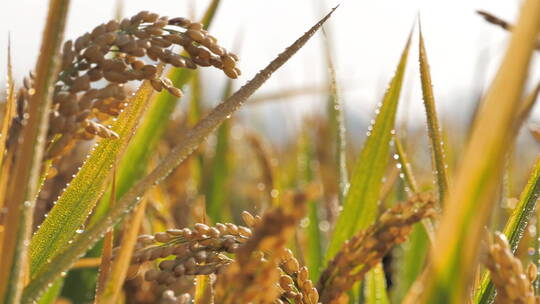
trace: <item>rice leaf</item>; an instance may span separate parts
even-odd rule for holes
[[[339,187],[339,203],[342,204],[347,191],[348,179],[346,153],[346,130],[343,112],[343,107],[339,93],[335,70],[332,58],[330,42],[328,35],[325,30],[325,36],[324,43],[326,55],[326,62],[329,72],[330,92],[328,106],[328,118],[332,136],[335,141],[335,151],[336,167],[338,171]]]
[[[433,93],[431,75],[426,51],[420,23],[419,24],[419,61],[423,98],[427,119],[428,133],[431,144],[433,164],[438,186],[439,198],[439,202],[442,202],[446,195],[448,187],[447,166],[445,161],[444,144],[438,119],[436,110],[434,94]]]
[[[401,248],[403,252],[396,260],[396,264],[401,266],[395,268],[396,272],[392,280],[393,284],[392,291],[392,297],[393,303],[401,303],[407,292],[422,272],[424,268],[430,242],[427,234],[425,228],[417,224],[415,224],[407,242],[402,245]]]
[[[419,194],[419,190],[417,184],[416,179],[414,175],[407,155],[404,149],[402,144],[397,135],[394,135],[393,139],[395,144],[396,152],[395,158],[397,157],[399,168],[403,175],[404,180],[409,187],[404,189],[406,190],[410,189],[413,194]],[[422,223],[430,241],[434,241],[435,229],[431,219],[427,218],[422,220]]]
[[[436,239],[430,255],[430,262],[423,283],[424,289],[417,303],[464,303],[467,299],[467,292],[472,281],[484,228],[487,223],[495,202],[496,193],[501,181],[504,161],[507,151],[514,139],[517,128],[521,122],[517,120],[522,92],[527,75],[530,61],[540,27],[540,1],[530,0],[523,3],[520,18],[514,30],[508,49],[497,74],[480,108],[457,175],[447,198],[445,210],[442,217]]]
[[[319,213],[319,208],[320,200],[315,200],[308,203],[308,217],[309,221],[307,226],[303,232],[307,235],[306,240],[307,244],[306,253],[306,265],[309,270],[310,279],[314,282],[318,280],[324,258],[321,232],[319,226],[320,222]],[[298,175],[297,179],[299,184],[294,186],[301,188],[305,188],[310,183],[312,183],[316,175],[311,165],[315,158],[315,151],[314,143],[309,133],[311,126],[305,122],[302,132],[299,137],[298,144],[298,154],[297,158],[298,168]]]
[[[151,95],[153,91],[149,81],[145,81],[140,87],[136,94],[132,97],[128,107],[120,114],[111,129],[119,135],[119,139],[102,139],[88,157],[84,164],[70,183],[33,237],[30,245],[31,267],[31,278],[35,276],[49,260],[61,252],[71,239],[82,229],[87,218],[101,195],[107,187],[107,179],[116,160],[122,153],[130,140]]]
[[[365,280],[364,289],[364,303],[369,304],[390,304],[386,291],[387,286],[383,268],[382,263],[378,263],[366,276]]]
[[[288,102],[290,98],[291,99],[298,100],[293,98],[304,96],[312,95],[316,96],[322,94],[326,94],[331,93],[331,88],[317,84],[313,85],[309,85],[298,87],[293,87],[283,88],[277,89],[268,93],[262,93],[255,96],[251,98],[250,103],[245,106],[252,107],[268,103]]]
[[[394,135],[394,141],[396,150],[397,160],[399,164],[399,168],[403,175],[404,180],[409,188],[414,194],[418,194],[419,192],[417,184],[416,179],[412,171],[412,169],[403,145],[397,135]],[[396,158],[396,156],[393,157]]]
[[[58,279],[53,285],[52,287],[47,290],[47,291],[41,298],[38,302],[38,304],[49,304],[56,303],[57,299],[60,296],[63,286],[64,279]]]
[[[50,263],[46,264],[40,272],[36,274],[25,289],[21,303],[30,303],[36,300],[61,273],[66,270],[94,244],[102,237],[105,232],[118,222],[132,209],[137,205],[145,191],[161,181],[191,153],[197,148],[199,144],[225,120],[242,106],[244,102],[268,80],[273,73],[277,70],[299,50],[300,50],[330,16],[334,12],[335,8],[297,40],[242,87],[213,110],[190,131],[185,134],[179,142],[149,175],[140,180],[137,184],[124,194],[115,206],[107,210],[106,214],[93,225],[83,232],[74,240],[66,246],[64,251],[51,259]]]
[[[41,165],[45,147],[45,139],[48,128],[49,111],[52,101],[52,90],[59,61],[59,53],[64,33],[66,18],[69,6],[69,0],[51,0],[42,38],[42,42],[35,70],[34,93],[28,102],[27,111],[28,117],[20,135],[22,140],[18,148],[17,158],[13,164],[13,170],[2,207],[9,211],[6,217],[2,249],[0,256],[0,302],[7,304],[20,302],[24,281],[28,267],[28,248],[27,244],[31,236],[33,212],[36,198],[40,184]]]
[[[3,205],[6,200],[6,191],[9,173],[10,173],[11,161],[11,155],[7,157],[8,161],[4,161],[6,154],[11,151],[6,151],[6,145],[8,137],[8,134],[15,111],[15,106],[14,85],[12,69],[11,44],[10,36],[8,36],[7,57],[6,101],[0,131],[0,209],[3,209]],[[0,230],[0,252],[3,252],[4,227],[2,226]]]
[[[120,245],[120,249],[117,253],[112,265],[110,273],[105,285],[103,292],[99,297],[96,302],[101,304],[118,303],[119,299],[128,271],[140,228],[145,215],[147,200],[145,199],[136,209],[130,219],[126,224],[122,233],[122,240]]]
[[[219,128],[217,131],[217,142],[215,146],[215,150],[214,155],[210,163],[210,169],[211,175],[206,187],[206,206],[209,217],[216,222],[223,222],[225,219],[223,212],[227,207],[228,188],[226,183],[231,164],[229,155],[230,151],[230,133],[231,125],[229,121],[225,121]],[[228,80],[222,96],[225,98],[229,97],[232,92],[232,81]]]
[[[7,95],[5,108],[0,131],[0,167],[2,166],[5,153],[6,144],[8,131],[12,121],[12,119],[15,109],[14,83],[13,78],[11,48],[11,39],[12,38],[8,37],[7,56],[7,68],[6,91],[6,95]],[[0,209],[3,202],[3,200],[0,200]],[[1,250],[1,243],[0,248]]]
[[[366,228],[376,219],[380,192],[382,185],[381,181],[385,173],[390,154],[390,141],[392,136],[399,97],[404,76],[411,37],[409,36],[397,68],[396,72],[384,97],[374,124],[370,130],[354,169],[349,189],[344,201],[343,210],[338,218],[326,256],[326,261],[330,260],[340,248],[344,241],[350,238],[358,230]]]
[[[111,271],[112,257],[112,252],[114,244],[114,232],[112,228],[111,230],[107,231],[104,237],[102,247],[101,260],[99,268],[99,272],[96,285],[96,290],[94,299],[94,303],[98,303],[98,299],[100,299],[103,295],[108,278]],[[111,189],[112,187],[111,196],[111,206],[113,206],[116,201],[114,195],[116,186],[116,167],[113,172]]]

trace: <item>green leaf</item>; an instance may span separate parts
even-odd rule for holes
[[[386,281],[384,271],[381,263],[378,263],[366,276],[364,288],[364,304],[390,304],[386,291]]]
[[[47,262],[61,252],[76,233],[77,229],[82,229],[89,214],[94,207],[97,201],[108,185],[106,181],[117,158],[121,156],[131,137],[146,107],[149,98],[153,90],[149,82],[145,81],[129,102],[129,106],[121,113],[113,124],[112,129],[119,135],[119,139],[102,139],[91,153],[77,174],[70,183],[33,237],[30,245],[31,267],[31,278],[35,277]]]
[[[366,228],[376,220],[380,190],[382,186],[381,181],[385,173],[390,154],[390,141],[392,137],[398,102],[402,85],[411,40],[409,35],[394,77],[384,97],[374,124],[369,132],[354,169],[350,186],[344,202],[343,209],[337,221],[326,257],[326,261],[330,260],[339,250],[344,241],[350,238],[356,231]]]
[[[415,176],[413,173],[407,154],[400,140],[397,135],[394,135],[394,140],[399,168],[403,175],[404,180],[414,195],[419,193],[419,192]],[[426,233],[431,241],[434,239],[435,232],[434,226],[431,219],[427,218],[422,220],[423,225]]]
[[[51,304],[55,303],[62,290],[63,284],[64,281],[62,279],[58,279],[53,285],[52,287],[47,290],[47,291],[41,298],[38,302],[38,304]]]
[[[429,246],[429,239],[425,229],[419,224],[415,224],[407,242],[404,243],[401,247],[402,253],[395,261],[396,265],[401,265],[395,268],[396,271],[392,281],[394,283],[392,289],[393,290],[392,295],[393,303],[401,303],[407,292],[421,273],[425,265],[425,259],[427,255]]]
[[[319,212],[320,200],[314,200],[308,203],[308,225],[303,231],[307,235],[306,240],[307,244],[306,257],[306,264],[309,270],[310,279],[314,282],[318,280],[322,266],[323,260],[323,249],[321,232],[319,228],[320,219]],[[297,175],[295,179],[299,183],[293,187],[304,188],[313,181],[315,174],[312,164],[316,157],[315,152],[316,148],[310,132],[312,129],[312,125],[306,122],[298,139],[297,157],[298,171]]]
[[[277,70],[305,45],[305,44],[331,15],[334,9],[272,61],[241,88],[214,109],[191,130],[185,134],[179,140],[179,144],[173,148],[150,174],[141,179],[138,183],[122,196],[120,200],[97,221],[66,246],[63,252],[55,256],[34,277],[25,289],[21,303],[31,303],[37,300],[46,289],[51,284],[80,257],[103,236],[105,232],[117,223],[137,205],[146,190],[157,184],[169,175],[171,171],[186,159],[200,143],[224,121],[243,105],[245,101],[267,81],[273,73]]]
[[[307,233],[308,235],[307,240],[308,244],[307,259],[307,265],[310,271],[309,270],[310,279],[315,283],[318,279],[321,271],[323,259],[323,252],[322,245],[321,232],[319,228],[319,214],[317,201],[312,201],[314,202],[309,202],[308,208],[308,214],[309,224],[307,228]]]
[[[405,181],[407,185],[414,194],[419,193],[418,186],[409,161],[403,145],[396,134],[394,137],[395,149],[396,147],[397,160],[400,166],[400,170],[402,173]]]
[[[229,155],[230,151],[230,133],[231,125],[230,121],[225,121],[219,128],[217,131],[217,142],[215,146],[214,156],[211,161],[207,185],[206,188],[206,197],[207,211],[210,218],[215,222],[224,222],[226,210],[229,203],[227,199],[228,195],[227,176],[230,169],[231,163]],[[222,95],[224,99],[230,96],[232,89],[232,82],[230,79],[227,83]]]
[[[436,111],[435,101],[432,86],[431,75],[423,37],[420,24],[419,26],[419,61],[423,98],[427,117],[428,133],[431,144],[433,164],[437,181],[439,193],[439,201],[442,202],[446,195],[448,187],[447,169],[444,152],[444,144]]]

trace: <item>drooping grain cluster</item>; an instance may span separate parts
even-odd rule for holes
[[[314,286],[312,281],[309,278],[309,272],[306,266],[301,267],[298,261],[290,249],[286,249],[281,259],[280,267],[283,272],[280,277],[279,281],[279,285],[282,290],[280,298],[276,302],[280,304],[288,303],[292,302],[302,304],[317,304],[319,299],[319,295],[317,290]]]
[[[195,275],[216,275],[215,288],[215,303],[289,303],[293,301],[297,303],[314,304],[318,303],[318,294],[312,283],[308,278],[309,274],[306,266],[302,267],[291,251],[285,246],[299,221],[305,214],[307,197],[303,192],[286,196],[286,206],[269,210],[261,217],[245,212],[241,215],[248,227],[238,226],[231,223],[219,223],[212,227],[199,223],[194,225],[193,229],[171,229],[151,235],[139,235],[128,273],[128,279],[139,277],[138,272],[146,262],[162,259],[157,268],[151,267],[146,269],[143,274],[144,280],[155,283],[164,288],[167,295],[174,296],[174,287],[181,278],[192,280]]]
[[[141,278],[138,274],[144,268],[142,276],[145,281],[155,283],[168,294],[173,295],[178,284],[184,279],[193,280],[195,275],[207,275],[219,273],[233,260],[226,255],[235,252],[240,244],[244,243],[251,235],[251,230],[247,227],[235,225],[231,223],[218,223],[212,227],[197,222],[193,228],[173,229],[151,235],[139,235],[128,272],[128,279]],[[155,261],[159,259],[164,259],[159,263],[157,268],[142,266],[147,262]],[[141,281],[136,285],[142,285]],[[170,301],[166,303],[175,303]]]
[[[531,263],[525,270],[520,260],[513,255],[508,242],[504,234],[500,233],[495,233],[492,244],[489,247],[487,258],[485,263],[491,274],[491,279],[497,290],[496,303],[533,304],[540,303],[540,297],[536,297],[533,284],[537,277],[537,267]]]
[[[303,304],[314,304],[318,303],[318,293],[309,277],[309,269],[305,266],[300,266],[300,264],[290,249],[286,248],[279,263],[281,275],[279,279],[279,286],[281,289],[281,295],[279,299],[275,300],[276,303],[289,303],[291,302]],[[260,222],[261,218],[257,216],[253,217],[250,213],[243,211],[242,216],[244,221],[251,229]]]
[[[161,17],[153,13],[143,11],[130,18],[123,19],[120,23],[114,20],[98,26],[91,31],[74,40],[69,40],[64,43],[61,55],[61,64],[53,94],[53,105],[50,116],[50,125],[48,139],[50,143],[47,153],[47,158],[53,158],[62,155],[72,143],[74,139],[91,139],[97,136],[103,138],[118,138],[117,134],[106,126],[110,118],[118,116],[129,100],[126,91],[125,84],[130,81],[148,80],[156,91],[164,89],[179,98],[182,94],[180,89],[174,87],[170,79],[160,76],[160,68],[155,62],[172,65],[178,68],[194,69],[198,66],[205,67],[212,66],[222,70],[229,78],[237,78],[241,71],[236,66],[237,56],[217,44],[217,39],[204,30],[202,24],[183,18],[175,18]],[[27,86],[25,81],[25,89],[18,95],[25,100],[30,93],[31,83]],[[175,45],[183,48],[187,56],[179,55],[171,49]]]
[[[285,289],[281,288],[279,282],[283,272],[293,274],[301,271],[298,263],[287,250],[285,245],[293,233],[298,222],[306,215],[306,193],[296,193],[285,198],[282,207],[269,210],[258,220],[244,213],[244,218],[249,225],[253,225],[253,234],[244,244],[239,247],[234,262],[229,265],[224,272],[217,277],[215,289],[215,302],[224,304],[235,303],[286,303],[286,292],[291,284],[284,284]],[[316,292],[311,288],[312,296],[304,299],[301,293],[294,293],[302,303],[312,303],[311,299],[316,300]],[[300,282],[307,287],[306,279]],[[280,266],[287,267],[287,272]]]
[[[219,223],[212,227],[199,223],[194,225],[193,229],[186,228],[182,229],[170,229],[165,232],[160,232],[153,235],[140,235],[132,259],[129,277],[134,277],[143,263],[157,259],[175,256],[175,258],[162,261],[159,265],[159,269],[150,269],[143,275],[147,281],[154,281],[163,285],[171,285],[179,278],[186,275],[205,275],[218,272],[226,265],[232,261],[223,253],[234,253],[238,246],[243,243],[252,235],[249,228],[228,223],[224,224]]]
[[[405,203],[399,204],[383,213],[375,223],[366,229],[361,231],[344,243],[341,249],[329,263],[327,267],[321,275],[317,287],[323,303],[348,303],[346,292],[351,289],[354,284],[362,279],[369,270],[381,261],[382,257],[395,245],[404,242],[412,229],[413,224],[423,219],[435,215],[434,202],[429,196],[416,196]]]

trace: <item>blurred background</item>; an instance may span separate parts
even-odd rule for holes
[[[392,75],[407,37],[417,18],[421,19],[432,75],[438,110],[443,126],[452,141],[461,142],[477,103],[492,78],[503,55],[509,36],[507,32],[486,22],[475,11],[482,9],[511,22],[515,20],[520,1],[497,0],[459,1],[402,1],[394,0],[365,1],[349,0],[334,1],[294,0],[223,0],[210,30],[225,48],[236,50],[241,59],[240,64],[243,75],[233,83],[236,88],[240,86],[313,24],[333,6],[341,5],[325,28],[328,41],[331,46],[348,128],[347,133],[351,147],[355,151],[363,141],[369,122],[375,115],[375,106],[379,102]],[[328,72],[323,45],[324,36],[320,33],[270,79],[254,97],[258,102],[249,103],[236,115],[242,124],[261,133],[277,148],[298,132],[305,117],[316,117],[324,112],[327,99]],[[7,40],[10,35],[15,76],[18,81],[34,66],[45,18],[47,1],[33,0],[11,1],[0,13],[0,81],[5,81]],[[75,38],[102,22],[113,18],[118,11],[125,16],[131,16],[142,9],[169,16],[184,16],[199,19],[210,0],[156,1],[128,0],[121,2],[100,0],[94,1],[72,0],[65,39]],[[414,39],[399,111],[399,124],[403,134],[413,132],[425,134],[425,117],[422,102],[417,60],[417,39]],[[210,106],[219,102],[225,81],[219,70],[205,70],[201,72],[203,100]],[[517,153],[518,166],[528,167],[539,148],[527,132],[522,132]],[[538,80],[540,69],[536,68],[531,73],[529,88]],[[416,142],[427,146],[427,136],[418,136]],[[538,120],[538,111],[534,111],[529,120],[533,123]]]

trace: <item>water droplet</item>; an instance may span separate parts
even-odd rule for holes
[[[328,221],[324,220],[319,222],[319,228],[322,232],[326,232],[329,231],[330,227],[330,225]]]

